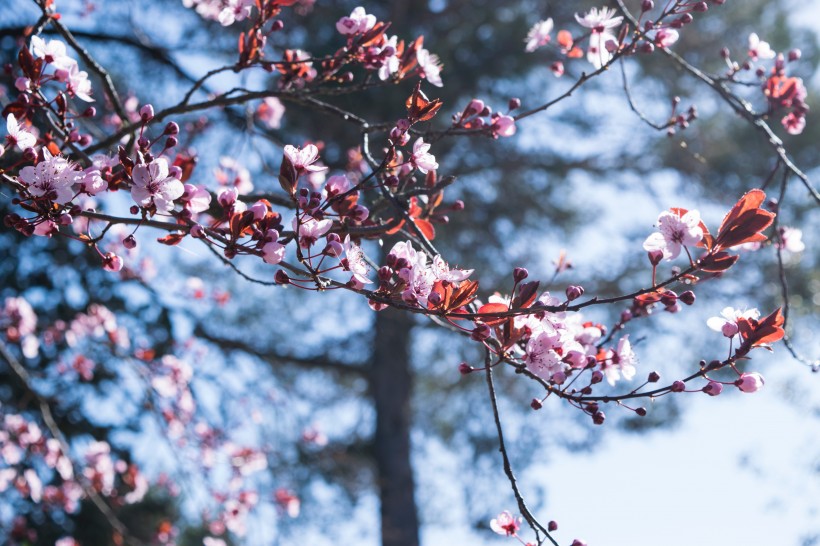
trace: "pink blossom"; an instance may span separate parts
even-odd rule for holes
[[[382,65],[379,67],[378,74],[380,80],[385,81],[393,77],[398,71],[400,67],[400,60],[398,56],[395,52],[397,51],[397,43],[398,37],[395,35],[387,39],[381,48],[379,55],[384,58]],[[389,54],[392,50],[393,54]]]
[[[410,160],[411,164],[421,172],[426,174],[431,170],[436,170],[439,166],[434,155],[427,153],[432,145],[423,141],[423,137],[419,137],[415,142],[413,146],[413,152]]]
[[[594,32],[590,35],[589,41],[589,45],[587,53],[587,60],[597,69],[599,69],[611,61],[612,55],[610,49],[617,48],[616,39],[614,35],[607,32],[602,32],[598,33]]]
[[[18,177],[20,181],[27,185],[29,193],[36,197],[43,197],[59,204],[64,204],[71,200],[74,195],[72,185],[77,182],[78,172],[74,170],[72,164],[60,156],[53,156],[45,149],[44,159],[34,166],[27,166],[22,169]]]
[[[37,58],[42,58],[47,64],[51,64],[56,68],[68,69],[77,64],[77,61],[67,55],[67,49],[65,44],[59,40],[54,39],[46,42],[37,35],[32,36],[30,45],[32,54]]]
[[[678,41],[679,37],[679,33],[675,30],[670,28],[661,28],[655,33],[654,40],[657,45],[661,47],[669,47]]]
[[[184,208],[194,214],[200,213],[209,209],[212,197],[210,193],[203,185],[183,184],[184,192],[180,198],[183,203]]]
[[[281,126],[281,121],[286,108],[279,99],[275,97],[266,97],[257,109],[257,115],[261,121],[271,129],[279,129]]]
[[[495,118],[493,121],[491,129],[494,136],[508,137],[514,135],[516,131],[515,119],[510,116],[506,115],[502,115]]]
[[[794,112],[789,112],[786,116],[782,118],[781,122],[783,126],[789,134],[796,135],[800,134],[804,131],[806,124],[806,119],[805,115],[801,115]]]
[[[788,252],[795,253],[801,252],[805,249],[805,245],[802,240],[802,230],[790,227],[783,227],[780,231],[780,237],[781,241],[776,241],[776,246]]]
[[[372,282],[367,276],[370,271],[370,267],[366,261],[364,253],[361,247],[351,242],[349,234],[347,235],[342,245],[346,257],[342,261],[342,266],[346,271],[350,271],[353,275],[351,279],[359,289],[366,284],[372,284]]]
[[[569,367],[563,362],[562,354],[563,350],[560,332],[556,330],[544,331],[531,337],[526,345],[525,354],[523,358],[529,371],[535,375],[549,381],[556,373],[563,372]]]
[[[431,265],[431,269],[436,279],[455,283],[460,282],[468,278],[474,271],[473,269],[468,270],[456,269],[451,269],[440,255],[436,255]]]
[[[598,8],[592,8],[583,17],[575,14],[576,21],[582,26],[591,29],[593,33],[603,33],[608,30],[620,26],[623,20],[623,16],[615,16],[616,10],[612,8],[604,7],[599,10]]]
[[[337,31],[344,35],[352,35],[364,33],[373,28],[376,22],[376,16],[366,13],[365,8],[360,6],[353,9],[349,17],[341,17],[336,24]]]
[[[181,181],[169,175],[169,167],[166,158],[156,158],[150,163],[135,166],[132,172],[133,185],[131,189],[131,196],[138,205],[147,207],[153,204],[159,212],[170,212],[174,207],[174,201],[184,194],[184,187]]]
[[[624,379],[630,380],[636,375],[636,368],[637,358],[632,349],[627,335],[620,339],[617,348],[614,352],[610,351],[608,355],[608,362],[604,364],[602,370],[608,382],[612,387],[620,379],[622,374]]]
[[[77,97],[86,102],[93,102],[94,100],[90,95],[92,91],[90,81],[87,72],[83,71],[79,71],[78,66],[75,64],[67,69],[67,74],[65,78],[60,79],[66,82],[66,89],[69,95]]]
[[[351,189],[352,186],[350,180],[344,175],[334,175],[328,179],[325,187],[329,198],[346,192]]]
[[[299,239],[299,245],[303,248],[308,248],[314,244],[318,239],[329,231],[333,223],[330,219],[317,220],[309,216],[303,216],[299,222],[295,217],[293,220],[293,225],[294,231],[297,231]]]
[[[443,83],[440,74],[442,66],[440,61],[437,55],[431,53],[426,49],[421,48],[417,52],[417,61],[425,79],[431,84],[437,87],[442,87]]]
[[[552,18],[547,19],[536,23],[530,29],[525,40],[525,52],[532,52],[541,47],[549,43],[551,39],[550,34],[552,32],[554,25]]]
[[[275,230],[269,230],[269,237],[273,239],[270,240],[262,246],[263,259],[266,263],[274,265],[279,263],[284,259],[285,251],[285,246],[277,242],[278,234]],[[272,237],[273,233],[277,236]]]
[[[7,118],[7,128],[8,134],[6,138],[6,141],[9,147],[17,146],[22,151],[35,146],[37,141],[37,137],[26,129],[20,126],[14,114],[9,114]]]
[[[752,319],[756,320],[760,317],[760,313],[757,309],[741,310],[730,307],[725,307],[721,312],[720,317],[713,317],[707,320],[707,326],[711,329],[722,333],[726,337],[730,338],[735,336],[739,332],[738,323],[738,319]]]
[[[298,172],[312,172],[325,170],[327,167],[320,165],[314,165],[319,158],[319,152],[317,147],[313,144],[309,144],[303,148],[298,148],[288,144],[284,148],[284,155]]]
[[[649,252],[659,250],[663,252],[663,257],[670,261],[675,258],[681,253],[681,247],[696,245],[703,237],[703,232],[700,226],[700,215],[697,210],[687,211],[681,218],[676,212],[665,211],[660,214],[657,222],[659,230],[648,237],[643,244],[643,248]]]
[[[79,181],[81,187],[81,191],[89,195],[95,195],[109,188],[106,181],[102,178],[100,170],[96,167],[92,166],[83,171],[80,175],[81,177]]]
[[[515,536],[520,528],[521,517],[514,517],[509,511],[503,511],[490,521],[490,528],[497,534],[505,536]]]
[[[285,512],[289,517],[294,518],[298,516],[300,512],[300,499],[292,491],[282,488],[280,488],[275,491],[274,498],[277,503]]]
[[[121,271],[124,265],[123,259],[118,255],[114,253],[110,252],[103,256],[103,269],[107,271],[113,272],[117,272]]]
[[[751,60],[755,61],[759,59],[771,59],[775,57],[775,52],[771,49],[770,44],[759,39],[759,36],[755,33],[751,33],[748,39],[748,44],[749,48],[748,55]]]
[[[754,393],[761,389],[764,385],[764,378],[758,372],[754,372],[750,373],[742,373],[739,378],[734,384],[743,392],[748,393]]]
[[[218,18],[219,22],[224,26],[229,26],[235,22],[243,20],[250,16],[253,7],[255,3],[254,0],[228,0],[229,5],[223,9]]]

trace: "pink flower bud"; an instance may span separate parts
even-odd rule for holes
[[[647,411],[646,408],[642,407],[640,407],[635,410],[635,413],[639,416],[643,417],[647,415]]]
[[[276,283],[281,284],[288,284],[289,282],[289,277],[287,273],[283,270],[278,270],[275,274],[274,279]]]
[[[721,327],[721,331],[724,336],[730,338],[737,334],[739,330],[737,323],[733,322],[727,322]]]
[[[655,383],[659,381],[660,380],[660,376],[657,372],[653,371],[648,376],[648,377],[647,381],[651,383]]]
[[[218,197],[218,201],[223,208],[229,208],[235,203],[238,196],[238,191],[234,188],[225,188],[219,191]]]
[[[109,252],[103,258],[103,268],[107,271],[116,272],[120,271],[123,267],[124,263],[121,257],[113,253]]]
[[[693,291],[689,290],[680,294],[679,299],[681,301],[685,304],[690,306],[694,304],[696,297]]]
[[[128,249],[130,250],[136,248],[137,244],[137,242],[133,235],[129,235],[124,239],[123,240],[123,246]]]
[[[528,277],[528,272],[526,268],[520,267],[516,267],[513,272],[513,278],[515,283],[519,283],[524,280]]]
[[[756,392],[762,388],[764,384],[764,379],[758,372],[754,372],[750,373],[744,373],[735,381],[735,385],[743,392],[748,393],[752,393]]]
[[[671,387],[671,392],[681,392],[685,391],[685,383],[682,381],[678,380],[674,382],[673,383]]]
[[[591,382],[592,384],[596,384],[602,382],[603,378],[604,377],[602,372],[598,370],[597,370],[592,373]]]
[[[557,530],[558,529],[558,525],[556,521],[553,520],[548,523],[548,527],[547,527],[549,532],[553,532]]]
[[[707,385],[703,387],[702,391],[711,396],[716,396],[722,393],[723,388],[723,384],[719,382],[714,381],[710,381]]]
[[[205,237],[205,233],[203,227],[199,224],[194,224],[190,229],[190,235],[195,238],[201,238]]]
[[[604,423],[606,416],[605,418],[605,413],[601,411],[597,411],[593,414],[592,419],[594,424],[597,425],[601,425]],[[580,546],[584,546],[584,543],[581,543]],[[575,542],[573,542],[573,545],[575,546]]]
[[[647,253],[647,255],[651,265],[656,266],[660,263],[664,256],[662,250],[652,250]]]
[[[154,118],[154,110],[152,104],[147,104],[142,106],[139,112],[141,118],[143,122],[147,122]]]
[[[793,62],[798,60],[802,57],[802,53],[800,49],[796,48],[794,48],[788,52],[788,60],[789,62]]]
[[[476,328],[472,332],[470,337],[474,340],[479,341],[483,341],[489,338],[491,334],[491,328],[485,324],[481,323],[476,326]]]
[[[255,220],[260,220],[264,219],[268,211],[267,205],[261,201],[256,201],[249,209],[253,214]]]
[[[474,371],[473,367],[466,363],[467,362],[463,362],[458,365],[458,370],[460,374],[465,375],[469,374]]]
[[[584,294],[584,290],[582,286],[571,285],[566,288],[565,293],[568,300],[572,301],[580,297]]]

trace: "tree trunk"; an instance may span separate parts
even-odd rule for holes
[[[410,456],[410,406],[411,396],[410,337],[411,319],[405,314],[392,309],[387,309],[378,313],[376,318],[375,339],[370,385],[376,413],[376,428],[374,440],[374,452],[381,505],[381,533],[383,546],[419,546],[418,519],[414,495],[414,482]]]

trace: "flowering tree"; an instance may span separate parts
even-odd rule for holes
[[[68,318],[45,322],[35,310],[38,294],[8,293],[0,315],[4,336],[0,354],[20,387],[2,408],[0,488],[23,515],[10,521],[9,541],[77,544],[83,531],[69,518],[85,505],[103,518],[108,539],[125,544],[174,543],[178,532],[167,505],[152,525],[129,524],[129,506],[143,504],[152,488],[175,497],[184,478],[148,475],[127,448],[112,449],[111,431],[71,432],[63,396],[114,373],[99,360],[127,362],[128,371],[116,370],[134,406],[155,416],[155,427],[195,464],[210,499],[199,511],[203,544],[217,545],[246,536],[249,517],[264,504],[276,505],[282,520],[300,513],[300,497],[286,482],[254,481],[259,472],[285,459],[285,450],[230,434],[252,420],[265,435],[265,420],[251,411],[210,417],[207,397],[192,388],[204,343],[321,369],[327,361],[266,352],[241,332],[219,335],[195,311],[180,319],[193,300],[226,301],[216,278],[211,286],[192,274],[181,291],[190,301],[174,306],[163,299],[174,276],[164,267],[152,280],[150,254],[169,247],[205,249],[230,274],[270,291],[301,290],[320,300],[341,292],[387,317],[376,323],[377,346],[368,379],[377,414],[373,439],[380,493],[383,544],[418,543],[409,453],[407,360],[398,348],[415,315],[470,343],[471,361],[450,363],[468,382],[481,375],[502,465],[521,517],[504,510],[489,523],[491,530],[529,544],[584,543],[561,535],[525,503],[504,438],[497,386],[506,373],[529,395],[519,402],[537,411],[547,404],[562,405],[598,426],[616,410],[647,417],[647,403],[669,395],[700,392],[715,397],[728,388],[751,394],[764,386],[764,378],[748,360],[783,339],[796,361],[812,365],[786,337],[789,302],[785,255],[804,251],[800,230],[780,223],[788,184],[797,180],[803,199],[816,208],[820,195],[777,134],[798,135],[806,129],[808,91],[793,71],[802,61],[799,49],[778,54],[761,36],[752,32],[742,55],[714,52],[723,65],[714,73],[694,65],[675,52],[698,17],[719,17],[722,2],[616,2],[610,6],[578,6],[518,29],[517,55],[536,55],[564,85],[548,99],[508,97],[506,109],[496,111],[481,97],[450,105],[436,96],[451,83],[429,36],[416,35],[359,7],[338,14],[322,31],[333,47],[306,52],[291,29],[309,24],[312,2],[292,0],[184,0],[215,35],[226,34],[230,61],[191,77],[196,61],[185,63],[141,40],[129,46],[156,56],[180,75],[160,107],[140,101],[139,81],[128,96],[109,67],[83,44],[101,36],[74,30],[51,0],[34,0],[35,15],[18,33],[3,113],[7,134],[0,159],[7,212],[3,223],[17,238],[43,238],[82,249],[78,269],[95,268],[101,284],[135,281],[147,291],[156,320],[129,321],[127,296],[121,316],[95,303]],[[661,124],[644,114],[630,83],[630,67],[644,57],[670,64],[713,93],[723,109],[735,113],[768,148],[773,166],[736,194],[713,221],[681,199],[658,211],[656,226],[629,253],[643,280],[625,292],[592,294],[577,282],[563,281],[571,264],[563,253],[549,276],[537,278],[504,258],[494,266],[509,279],[494,293],[483,288],[482,270],[469,268],[470,251],[450,260],[435,247],[471,202],[445,199],[445,190],[458,189],[457,171],[447,172],[441,152],[450,142],[499,144],[614,71],[622,72],[621,90],[632,110],[649,126],[673,137],[699,119],[695,106],[682,110],[676,97]],[[665,381],[634,345],[642,324],[697,304],[696,293],[739,274],[751,251],[772,249],[782,289],[779,305],[760,311],[735,301],[705,325],[726,349],[689,364],[681,376]],[[228,139],[244,138],[261,149],[256,163],[264,181],[256,185],[242,159],[224,155],[211,175],[198,165],[219,153],[220,142],[199,137],[220,131],[210,116],[225,119]],[[326,117],[328,126],[300,128],[304,135],[282,131],[293,107]],[[320,453],[329,442],[319,429],[303,428],[300,455]],[[273,310],[262,306],[260,321],[273,326],[297,314],[296,306]],[[38,537],[35,523],[48,519],[64,529],[58,536]],[[179,322],[190,325],[192,342],[171,339]],[[276,406],[276,397],[258,389],[256,403]],[[594,319],[597,308],[611,309],[609,325]],[[355,366],[336,361],[332,368],[362,374]],[[386,100],[392,118],[368,102]],[[144,428],[139,410],[128,427]],[[317,322],[331,310],[310,309]],[[70,407],[87,412],[78,396]],[[137,247],[157,247],[139,258]]]

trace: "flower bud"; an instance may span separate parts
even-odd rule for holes
[[[143,122],[148,122],[154,118],[154,107],[150,104],[146,104],[140,108],[139,113],[141,118]]]
[[[565,289],[566,296],[569,301],[572,301],[580,297],[585,293],[583,287],[574,285],[570,285]]]
[[[669,307],[670,306],[674,306],[677,302],[677,298],[678,300],[677,294],[673,291],[667,291],[662,294],[661,299],[661,303],[665,306]]]
[[[190,229],[190,235],[194,238],[201,238],[205,237],[205,233],[203,227],[199,224],[194,224]]]
[[[750,373],[744,373],[735,381],[735,385],[744,393],[754,393],[761,389],[764,385],[764,379],[758,372],[754,372]]]
[[[788,60],[789,62],[793,62],[798,60],[802,57],[802,53],[800,49],[796,48],[794,48],[788,52]]]
[[[136,248],[137,244],[137,242],[133,235],[128,235],[127,237],[123,239],[123,243],[122,241],[124,247],[130,250]]]
[[[696,297],[693,291],[689,290],[681,294],[678,299],[685,304],[690,306],[694,304]]]
[[[137,214],[139,211],[139,207],[136,205],[132,205],[129,210],[131,214]]]
[[[140,149],[148,149],[150,142],[147,138],[143,136],[138,139],[137,143]]]
[[[640,408],[636,408],[635,413],[639,416],[643,417],[647,415],[647,411],[646,408],[642,407],[638,407]]]
[[[596,370],[592,373],[591,382],[592,384],[596,384],[602,382],[603,378],[604,377],[602,372],[598,370]]]
[[[274,277],[274,281],[278,284],[289,284],[289,276],[285,271],[280,269],[275,273]]]
[[[622,311],[620,317],[620,322],[622,323],[626,323],[633,319],[633,315],[631,311],[627,309],[627,310]]]
[[[598,411],[593,414],[592,418],[594,425],[602,425],[605,420],[605,413],[601,411]],[[573,546],[585,546],[585,543],[577,541],[573,541]]]
[[[520,267],[516,267],[513,272],[513,276],[515,283],[519,283],[524,280],[528,277],[528,272],[526,268]]]
[[[659,250],[652,250],[647,253],[648,258],[652,266],[657,266],[663,258],[663,251]]]
[[[71,225],[73,221],[73,218],[71,214],[67,213],[62,213],[58,219],[58,223],[63,226]]]
[[[470,337],[476,341],[483,341],[489,338],[491,334],[491,330],[490,327],[483,323],[479,323],[473,330]]]
[[[175,122],[169,122],[166,126],[164,130],[164,134],[167,135],[173,136],[178,134],[179,132],[179,127],[177,123]]]
[[[463,362],[459,364],[458,369],[459,373],[463,375],[467,375],[474,371],[473,367],[466,363],[467,362]]]
[[[708,5],[706,2],[702,1],[694,5],[693,10],[697,12],[704,12],[708,11]]]
[[[651,383],[655,383],[659,381],[660,380],[660,376],[657,372],[653,371],[648,375],[647,381]]]
[[[654,7],[654,2],[651,0],[643,0],[641,6],[641,10],[644,12],[650,11],[655,8]]]
[[[109,252],[103,258],[103,267],[106,271],[115,272],[122,270],[124,263],[121,257],[113,253]]]
[[[442,301],[442,297],[440,292],[436,292],[434,291],[429,294],[428,298],[428,302],[434,305],[439,305]]]
[[[710,381],[707,385],[702,388],[703,392],[711,396],[716,396],[722,393],[723,388],[723,384],[719,382],[715,381]]]
[[[538,410],[542,408],[542,403],[539,399],[533,398],[530,404],[530,407],[534,410]]]
[[[167,138],[165,142],[165,148],[167,149],[176,147],[178,143],[178,139],[176,137],[172,136],[172,137]]]
[[[511,98],[509,101],[508,105],[509,111],[512,111],[517,109],[521,107],[521,100],[518,98]]]
[[[274,32],[281,31],[284,27],[284,22],[281,20],[277,19],[275,20],[274,20],[271,26],[271,31]]]
[[[681,392],[685,391],[685,383],[682,381],[678,380],[674,382],[673,383],[671,387],[671,392]]]

